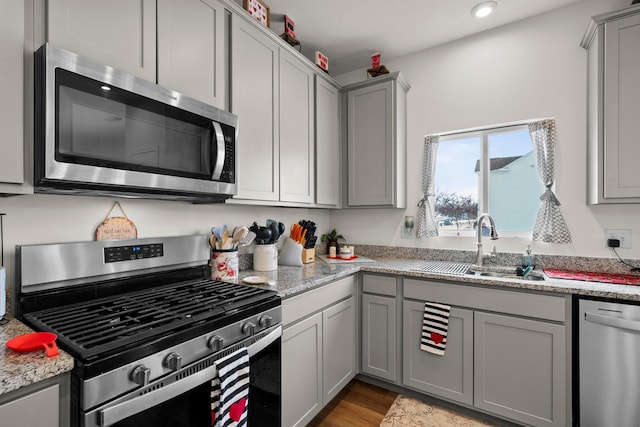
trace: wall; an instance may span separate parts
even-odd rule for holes
[[[14,283],[15,245],[37,244],[94,240],[96,228],[104,219],[116,199],[99,197],[39,195],[31,195],[0,198],[0,212],[8,214],[3,218],[4,232],[4,264],[7,269],[7,287]],[[318,235],[328,231],[330,214],[328,210],[296,208],[277,208],[250,206],[217,204],[209,205],[194,205],[189,203],[151,200],[120,199],[119,201],[130,220],[136,225],[139,238],[196,234],[209,234],[212,226],[226,224],[232,228],[238,225],[250,225],[254,221],[263,226],[268,217],[282,222],[287,226],[302,219],[314,220],[318,225]],[[122,216],[117,207],[111,216]],[[277,242],[281,245],[286,239],[282,238]]]
[[[408,94],[407,145],[408,208],[404,210],[346,210],[331,214],[332,225],[356,242],[364,243],[433,248],[475,250],[475,238],[450,236],[427,239],[401,239],[400,229],[404,215],[415,215],[421,195],[422,154],[424,135],[553,116],[557,122],[556,175],[556,193],[562,204],[561,208],[573,236],[573,243],[564,245],[533,242],[532,249],[536,253],[606,257],[616,257],[610,249],[605,247],[604,228],[626,228],[632,230],[632,248],[618,250],[623,258],[640,258],[640,205],[586,206],[586,52],[579,45],[591,16],[629,6],[630,0],[586,0],[568,7],[397,59],[381,61],[392,71],[401,71],[412,86]],[[523,252],[530,240],[525,238],[502,238],[495,243],[498,251]],[[341,83],[346,84],[361,80],[366,76],[364,69],[336,77]]]

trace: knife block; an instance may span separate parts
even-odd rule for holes
[[[304,248],[302,251],[302,262],[305,264],[309,263],[314,262],[315,258],[315,248]]]

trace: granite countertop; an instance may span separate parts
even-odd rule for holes
[[[545,276],[545,280],[540,281],[473,275],[454,275],[431,273],[416,270],[424,260],[374,257],[368,257],[375,259],[376,263],[360,263],[328,264],[317,257],[314,262],[299,267],[279,266],[278,270],[267,272],[248,270],[240,271],[239,280],[249,276],[264,276],[276,283],[272,285],[251,285],[261,288],[275,290],[283,299],[361,271],[366,272],[399,275],[418,278],[453,281],[484,286],[506,288],[562,294],[569,294],[634,301],[640,301],[640,286],[626,285],[551,278]],[[542,271],[534,270],[536,275],[543,275]],[[488,271],[493,268],[488,266]]]
[[[538,281],[485,276],[436,274],[417,271],[424,260],[374,257],[375,263],[356,263],[330,264],[317,257],[315,261],[301,266],[279,266],[277,270],[267,272],[250,270],[241,270],[239,276],[241,283],[247,284],[241,280],[250,276],[262,276],[274,284],[259,284],[250,286],[276,291],[281,298],[287,298],[359,272],[360,271],[426,279],[443,280],[481,286],[517,289],[529,291],[563,294],[571,294],[634,301],[640,301],[640,286],[625,285],[547,278],[543,281]],[[9,319],[0,324],[0,395],[30,384],[70,371],[74,366],[73,358],[62,350],[57,357],[48,358],[43,350],[26,353],[19,353],[7,348],[5,344],[10,338],[34,331],[16,319]],[[534,270],[539,275],[544,273]]]
[[[31,352],[21,353],[6,347],[6,342],[15,337],[34,331],[20,321],[7,316],[5,320],[0,323],[0,395],[16,390],[20,388],[70,371],[74,365],[74,360],[70,355],[59,349],[59,356],[47,357],[44,349]]]

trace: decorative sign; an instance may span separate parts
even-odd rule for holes
[[[263,1],[259,0],[243,0],[243,6],[245,10],[247,10],[250,15],[263,25],[270,27],[270,8]]]
[[[295,38],[296,36],[294,30],[294,22],[291,18],[286,15],[285,16],[285,23],[284,21],[285,27],[285,33],[290,35],[291,37]]]
[[[328,58],[319,51],[315,51],[315,64],[317,65],[326,72],[328,72]]]
[[[137,238],[137,230],[135,224],[130,220],[128,218],[126,214],[118,202],[114,202],[114,203],[101,224],[97,228],[95,234],[96,240],[109,240],[132,239]],[[125,217],[109,217],[115,207],[118,207],[124,216]]]
[[[380,67],[381,57],[380,58],[380,53],[374,53],[373,55],[372,53],[371,60],[372,68],[374,68],[375,69]]]

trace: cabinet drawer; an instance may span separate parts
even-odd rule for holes
[[[282,307],[283,325],[285,326],[307,316],[341,300],[352,296],[354,292],[354,276],[350,276],[346,278],[340,279],[332,283],[312,290],[296,296],[283,300]]]
[[[435,301],[456,306],[471,307],[477,310],[493,311],[527,317],[537,318],[561,322],[566,322],[566,303],[564,297],[505,290],[481,288],[461,283],[438,282],[426,280],[404,279],[404,297],[421,301]]]
[[[397,292],[396,285],[396,278],[393,276],[386,276],[367,274],[363,274],[363,292],[370,293],[392,296],[396,296]]]

